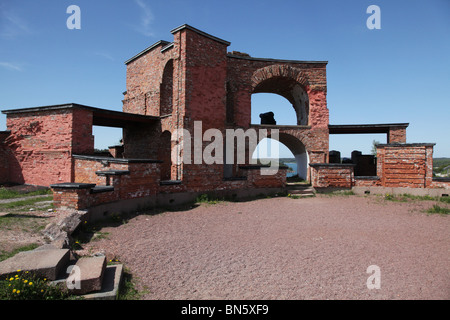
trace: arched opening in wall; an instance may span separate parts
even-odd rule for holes
[[[273,112],[275,120],[277,125],[309,125],[309,99],[308,95],[302,86],[298,82],[293,79],[282,77],[274,77],[263,81],[256,86],[252,95],[251,115],[252,123],[257,124],[261,123],[260,113]]]
[[[287,177],[295,180],[295,178],[302,180],[309,180],[308,169],[309,159],[307,151],[303,143],[296,138],[288,134],[280,133],[277,140],[269,137],[261,140],[253,152],[252,158],[257,160],[258,163],[265,164],[272,160],[278,162],[279,165],[288,167]],[[272,167],[274,164],[272,161]]]
[[[96,126],[96,125],[92,127],[92,133],[94,137],[94,153],[99,156],[111,156],[121,158],[123,150],[123,140],[122,142],[123,134],[123,129],[116,127]]]
[[[161,135],[159,140],[158,159],[159,160],[163,161],[160,166],[160,181],[172,180],[176,180],[176,171],[172,169],[172,161],[171,157],[172,145],[172,137],[170,132],[166,130]]]
[[[163,72],[162,81],[160,87],[160,116],[168,115],[172,114],[173,106],[173,61],[171,58],[166,64]]]

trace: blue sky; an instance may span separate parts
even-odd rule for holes
[[[223,1],[219,1],[83,0],[0,0],[0,110],[73,102],[121,111],[126,71],[124,61],[159,40],[173,41],[171,30],[185,23],[230,42],[228,50],[245,52],[255,57],[303,60],[324,60],[329,62],[327,68],[328,93],[327,98],[331,124],[355,124],[408,122],[407,142],[435,142],[434,157],[450,157],[449,121],[450,97],[450,0],[417,1],[413,0],[297,1]],[[277,95],[254,95],[252,106],[255,123],[259,112],[274,110],[278,124],[294,124],[294,110]],[[373,139],[385,143],[385,135],[334,136],[330,136],[330,149],[339,150],[346,157],[355,149],[369,153]],[[100,148],[117,143],[121,136],[121,131],[94,127],[96,146]],[[69,5],[78,5],[81,10],[81,30],[69,30],[65,24],[70,15],[65,11]],[[371,16],[365,11],[372,3],[381,9],[381,30],[368,30],[366,20]],[[0,114],[0,130],[6,130],[6,115]],[[283,149],[280,156],[291,156]]]

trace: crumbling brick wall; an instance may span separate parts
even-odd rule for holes
[[[381,179],[381,184],[386,187],[401,187],[424,188],[432,186],[432,176],[433,170],[432,165],[433,161],[432,157],[434,144],[419,143],[413,144],[383,144],[377,146],[377,154],[378,162],[377,174]]]

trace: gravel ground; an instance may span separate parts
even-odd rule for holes
[[[327,299],[450,299],[450,217],[436,214],[430,216],[422,211],[436,203],[432,201],[413,201],[405,203],[386,201],[375,196],[330,196],[320,195],[314,198],[293,199],[284,197],[236,203],[226,202],[212,205],[204,204],[190,210],[166,212],[158,215],[139,215],[121,226],[101,229],[110,233],[107,238],[91,242],[92,250],[104,248],[109,258],[116,257],[122,261],[137,280],[137,289],[146,291],[143,299],[173,299],[177,300],[206,299],[270,299],[274,300]],[[381,288],[369,289],[366,282],[373,274],[366,271],[371,264],[379,267]]]

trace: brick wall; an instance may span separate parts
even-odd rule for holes
[[[321,163],[319,164],[310,164],[311,170],[311,183],[314,188],[350,188],[353,186],[354,172],[354,166],[350,164],[331,164]]]
[[[286,186],[286,179],[287,167],[281,167],[275,170],[268,168],[261,168],[246,170],[248,171],[247,176],[247,183],[249,188],[282,188]]]
[[[124,97],[123,104],[123,112],[160,116],[160,86],[162,81],[164,68],[167,62],[173,58],[173,53],[178,51],[171,49],[162,53],[161,50],[168,42],[158,42],[148,50],[137,58],[127,62],[126,81],[126,86],[127,90]],[[174,67],[176,68],[176,63]]]
[[[388,138],[387,136],[388,143],[406,143],[406,128],[404,127],[391,127],[389,131]]]
[[[270,79],[282,78],[290,79],[301,84],[308,95],[309,101],[309,124],[314,127],[324,127],[328,126],[328,112],[326,100],[326,63],[290,62],[273,60],[255,59],[228,55],[227,72],[227,81],[229,89],[228,98],[233,100],[229,102],[234,112],[234,122],[237,126],[248,127],[251,121],[251,95],[256,87],[264,81],[275,81]],[[267,87],[264,92],[278,93],[284,87],[275,85],[274,88]],[[276,115],[276,110],[273,110]]]
[[[5,142],[10,151],[9,164],[11,182],[47,186],[52,183],[71,181],[72,171],[71,155],[73,150],[87,152],[90,148],[93,152],[93,138],[91,132],[92,119],[82,112],[74,111],[74,109],[65,109],[23,113],[7,114],[7,127],[12,133]],[[74,119],[78,121],[74,127]]]
[[[388,144],[378,145],[377,150],[377,156],[378,162],[377,174],[381,179],[382,185],[386,187],[400,187],[423,188],[428,187],[432,185],[432,164],[433,144],[418,144]]]
[[[186,116],[185,120],[184,127],[189,129],[193,128],[193,121],[203,121],[203,130],[210,128],[224,128],[226,117],[225,113],[226,93],[227,64],[226,53],[227,45],[204,36],[192,30],[186,29],[182,44],[186,49],[186,65],[185,106],[185,112]]]
[[[359,177],[355,176],[354,183],[355,186],[362,187],[368,187],[381,186],[381,179],[378,177]]]

